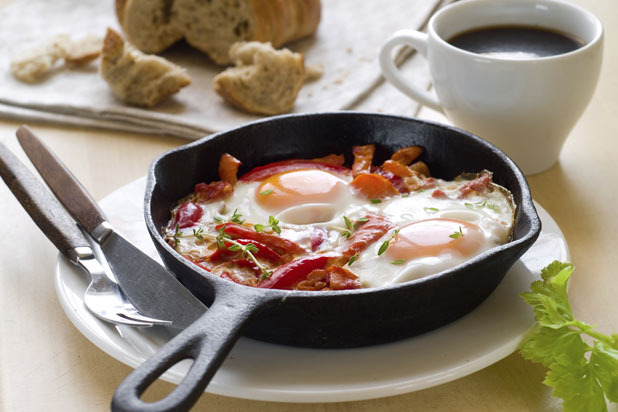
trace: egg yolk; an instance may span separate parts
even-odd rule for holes
[[[341,196],[347,185],[345,181],[328,172],[319,170],[295,170],[293,171],[285,172],[271,176],[263,181],[258,188],[255,195],[257,203],[266,209],[277,212],[293,206],[310,203],[335,203]]]
[[[410,260],[423,257],[435,257],[446,253],[450,253],[462,256],[469,256],[478,251],[484,240],[483,232],[477,225],[461,220],[442,218],[438,218],[414,222],[402,227],[396,237],[391,241],[386,253],[389,259],[400,260]]]

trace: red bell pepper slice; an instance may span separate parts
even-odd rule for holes
[[[342,174],[350,174],[350,169],[346,167],[337,165],[329,164],[314,160],[296,159],[270,163],[266,165],[257,167],[240,177],[239,181],[248,182],[260,181],[276,174],[294,170],[311,169],[317,169]]]
[[[175,219],[172,225],[173,227],[184,228],[193,226],[199,221],[203,214],[203,210],[198,204],[191,202],[186,201],[180,205],[176,212]]]
[[[280,255],[284,254],[284,253],[297,254],[305,253],[305,249],[296,243],[287,239],[281,237],[277,235],[273,235],[266,233],[256,231],[235,223],[228,223],[230,222],[215,226],[217,231],[221,229],[221,227],[225,227],[224,232],[229,235],[234,239],[248,239],[260,242],[271,248]]]
[[[278,268],[267,278],[261,281],[257,286],[261,288],[280,289],[291,289],[302,280],[306,279],[307,275],[314,270],[324,268],[327,263],[328,259],[332,257],[327,255],[313,255],[296,259]]]
[[[236,242],[244,246],[250,243],[254,245],[258,248],[258,252],[253,252],[253,255],[257,258],[262,258],[270,261],[274,263],[278,263],[282,261],[282,258],[279,254],[263,243],[255,240],[245,239],[237,239]],[[209,260],[215,262],[221,260],[226,256],[232,256],[242,252],[238,251],[229,251],[228,248],[233,244],[224,240],[225,249],[219,248],[212,254],[210,255]]]

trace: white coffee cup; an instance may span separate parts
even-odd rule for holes
[[[452,4],[440,10],[429,19],[427,33],[410,30],[401,30],[393,34],[382,47],[379,57],[382,71],[387,80],[405,94],[421,103],[444,113],[456,126],[474,133],[498,146],[518,164],[525,174],[534,174],[547,170],[556,162],[566,138],[590,101],[597,83],[602,60],[603,30],[600,21],[591,13],[577,6],[557,0],[464,0]],[[584,46],[570,52],[546,57],[511,59],[467,52],[448,43],[456,35],[478,28],[513,25],[539,27],[569,35],[583,42]],[[431,76],[437,97],[431,92],[419,87],[403,76],[393,62],[392,51],[397,45],[408,45],[420,52],[428,61]]]

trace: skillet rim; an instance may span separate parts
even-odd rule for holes
[[[344,296],[387,293],[393,290],[415,287],[434,280],[456,275],[460,270],[467,270],[472,266],[482,265],[486,261],[503,254],[509,250],[523,248],[522,255],[534,243],[541,230],[541,222],[533,202],[531,193],[526,179],[519,167],[502,151],[487,141],[472,133],[456,127],[433,121],[404,116],[360,111],[336,111],[332,112],[296,113],[269,117],[252,121],[230,129],[214,133],[197,140],[167,151],[154,158],[149,167],[144,198],[144,216],[150,236],[170,256],[187,269],[197,273],[216,290],[219,286],[225,288],[238,286],[247,289],[253,290],[262,295],[274,298],[278,295],[284,298],[302,299],[311,297],[332,298]],[[198,146],[231,133],[235,133],[259,125],[300,118],[317,119],[329,116],[355,116],[397,120],[446,129],[473,141],[496,155],[510,170],[521,192],[521,205],[516,205],[521,215],[518,220],[527,217],[530,223],[530,229],[518,239],[492,248],[458,265],[442,271],[410,281],[378,287],[333,291],[306,291],[259,288],[241,285],[212,275],[207,271],[192,263],[177,252],[165,241],[159,229],[155,226],[152,214],[152,197],[158,182],[155,172],[163,159],[181,152],[187,152]],[[159,254],[162,249],[157,247]],[[517,226],[517,219],[513,227]]]

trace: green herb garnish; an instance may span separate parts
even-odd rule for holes
[[[349,261],[347,263],[348,266],[350,266],[357,260],[358,256],[358,254],[354,254],[354,255],[350,257]]]
[[[237,209],[235,209],[230,219],[230,223],[231,222],[239,224],[245,223],[243,222],[245,221],[241,219],[242,215],[237,212]]]
[[[259,224],[255,224],[254,227],[255,231],[259,233],[264,231],[265,228],[269,228],[276,233],[279,234],[281,233],[281,230],[278,224],[279,224],[279,220],[275,219],[273,216],[269,216],[269,224],[267,225]]]
[[[574,269],[571,263],[554,261],[541,271],[541,279],[532,283],[529,291],[520,295],[534,310],[536,322],[520,346],[520,352],[525,359],[541,363],[549,369],[543,383],[553,388],[553,395],[563,400],[563,412],[585,411],[590,412],[607,412],[606,399],[612,402],[618,402],[618,334],[606,335],[595,331],[595,326],[576,320],[569,304],[567,292],[567,283]]]
[[[383,255],[381,254],[385,253],[389,246],[390,242],[391,241],[396,237],[399,232],[399,230],[395,230],[390,238],[382,243],[378,251],[378,256]]]
[[[265,196],[270,194],[274,192],[272,191],[274,190],[270,189],[262,192],[260,192],[260,195]]]
[[[370,199],[370,202],[373,204],[377,204],[382,203],[382,200],[380,199]]]
[[[178,245],[180,241],[180,237],[182,236],[182,233],[179,228],[179,227],[178,223],[175,228],[175,232],[173,236],[175,246],[179,246]]]
[[[344,216],[343,215],[343,219],[347,228],[350,230],[354,230],[354,225],[352,225],[352,224],[348,217]]]
[[[407,261],[404,259],[396,259],[398,260],[394,260],[390,262],[391,264],[396,265],[400,265],[405,263]]]
[[[203,228],[201,227],[198,229],[193,229],[193,233],[194,237],[203,242],[204,241],[203,232]]]
[[[424,210],[427,212],[437,212],[440,210],[434,207],[424,207]]]
[[[461,226],[459,226],[459,231],[454,232],[454,233],[448,236],[451,238],[456,239],[464,236]]]

